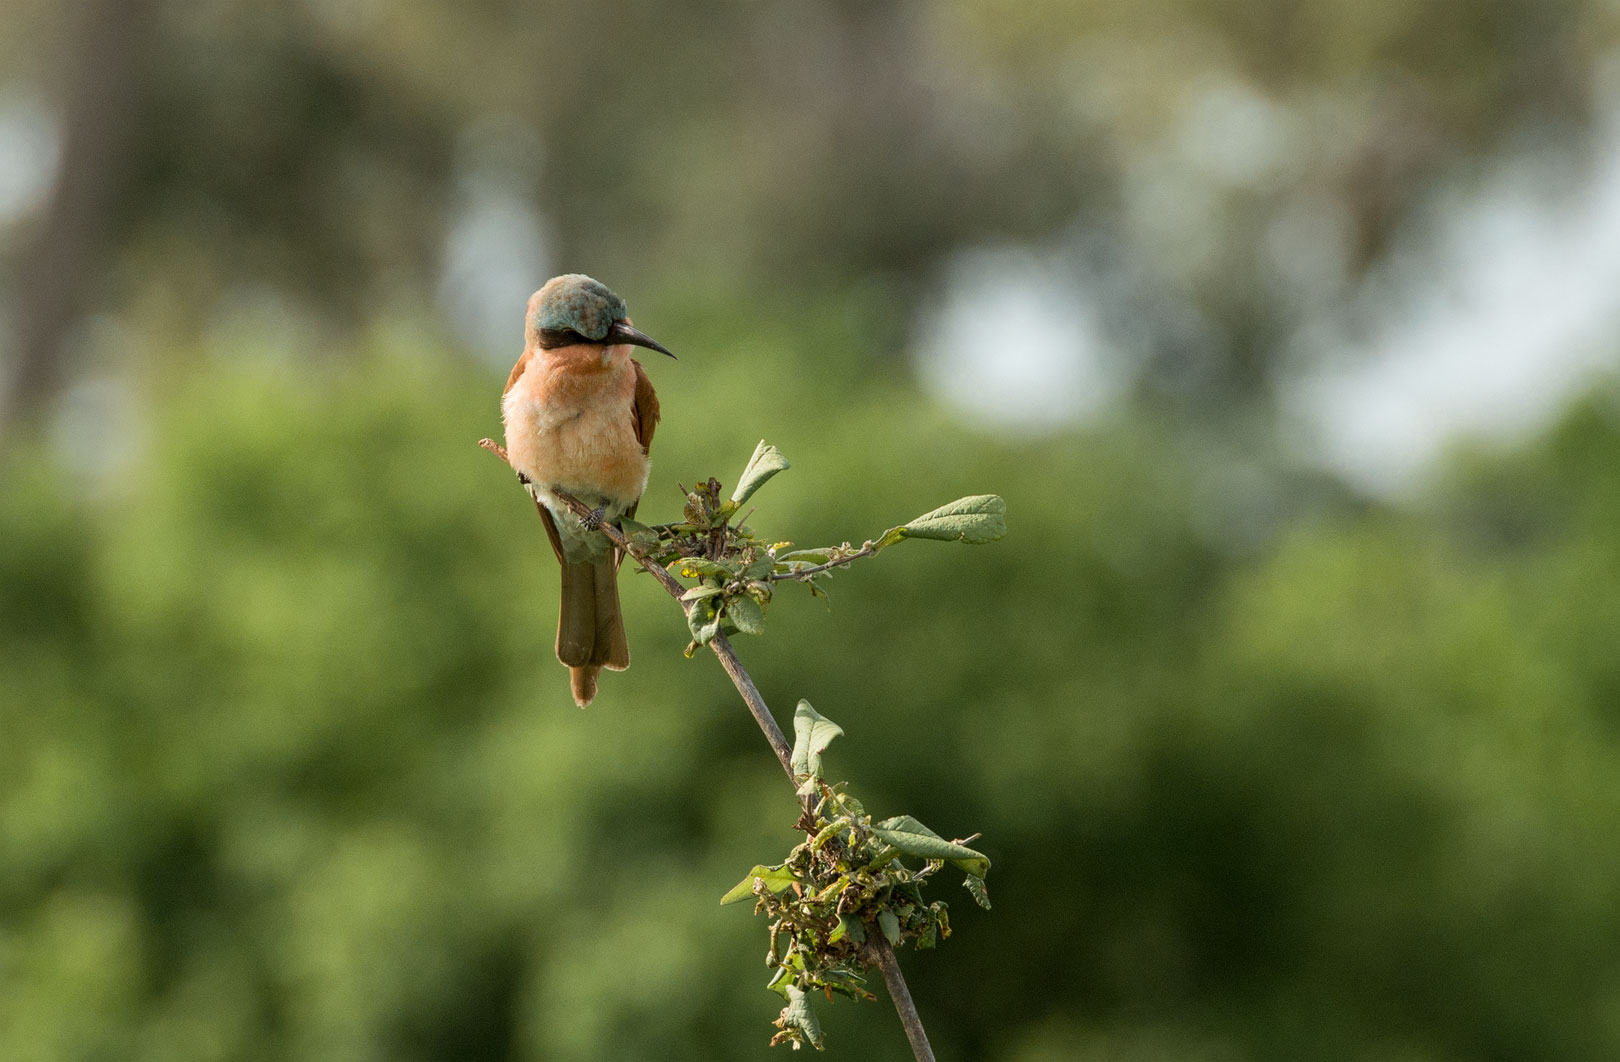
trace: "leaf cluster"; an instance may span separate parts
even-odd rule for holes
[[[755,898],[755,912],[769,919],[768,987],[786,1000],[771,1044],[823,1046],[822,1032],[809,1001],[818,990],[830,1001],[836,992],[854,999],[873,998],[863,987],[873,959],[869,944],[879,934],[891,945],[930,948],[951,934],[946,902],[924,900],[921,888],[948,862],[964,872],[966,886],[980,906],[990,907],[984,880],[990,865],[988,858],[957,840],[947,840],[907,814],[876,822],[843,782],[829,785],[822,777],[822,753],[843,730],[801,699],[795,713],[794,771],[807,807],[797,826],[806,836],[777,866],[758,865],[720,900],[724,905]]]

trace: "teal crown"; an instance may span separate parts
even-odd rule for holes
[[[535,322],[537,329],[543,331],[573,331],[592,341],[602,341],[614,323],[628,317],[625,301],[603,284],[584,274],[566,274],[552,279],[543,288]]]

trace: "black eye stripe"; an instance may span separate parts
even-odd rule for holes
[[[559,347],[592,342],[573,329],[539,329],[540,345],[542,349],[553,349]]]

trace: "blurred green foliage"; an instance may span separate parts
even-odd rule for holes
[[[832,580],[830,603],[787,594],[741,651],[778,714],[806,695],[858,731],[837,764],[877,817],[908,810],[948,836],[979,828],[998,877],[994,918],[958,902],[952,948],[901,956],[940,1057],[1010,1059],[1609,1059],[1620,1051],[1614,935],[1620,930],[1620,661],[1611,648],[1620,617],[1620,427],[1611,398],[1595,399],[1525,453],[1468,462],[1422,505],[1398,511],[1330,503],[1282,526],[1273,548],[1230,550],[1192,503],[1196,468],[1144,420],[1041,442],[1007,443],[961,431],[899,379],[807,388],[800,368],[851,316],[773,311],[783,334],[707,337],[689,320],[666,331],[695,355],[657,374],[666,412],[643,518],[673,519],[681,500],[672,483],[731,472],[763,434],[796,459],[751,520],[761,533],[810,542],[857,538],[958,494],[994,490],[1009,499],[1010,537],[985,550],[917,544]],[[152,399],[149,445],[113,479],[66,467],[43,445],[11,452],[0,481],[0,1058],[11,1060],[715,1059],[759,1057],[772,1006],[753,920],[714,901],[758,855],[792,841],[793,793],[717,666],[680,656],[689,633],[664,593],[644,577],[625,580],[635,664],[580,713],[551,651],[554,593],[547,546],[523,493],[474,440],[494,430],[499,379],[376,342],[352,360],[315,369],[199,350],[183,383]],[[908,1057],[887,1008],[833,1005],[820,1014],[840,1058]],[[718,408],[726,380],[783,400]]]

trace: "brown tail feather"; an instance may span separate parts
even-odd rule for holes
[[[560,609],[555,653],[561,662],[571,667],[591,665],[596,641],[597,618],[596,568],[589,562],[571,563],[564,561],[561,567]]]
[[[601,668],[595,665],[570,668],[570,681],[572,693],[577,705],[582,708],[588,706],[597,692],[597,678]]]
[[[621,611],[618,591],[617,566],[614,558],[610,557],[596,564],[594,575],[595,597],[595,642],[590,662],[621,672],[629,666],[630,656]]]
[[[559,660],[570,668],[571,686],[575,700],[582,707],[590,703],[597,689],[597,676],[601,669],[623,670],[629,666],[630,657],[618,596],[617,569],[612,556],[600,562],[562,563],[561,596],[556,651]]]

